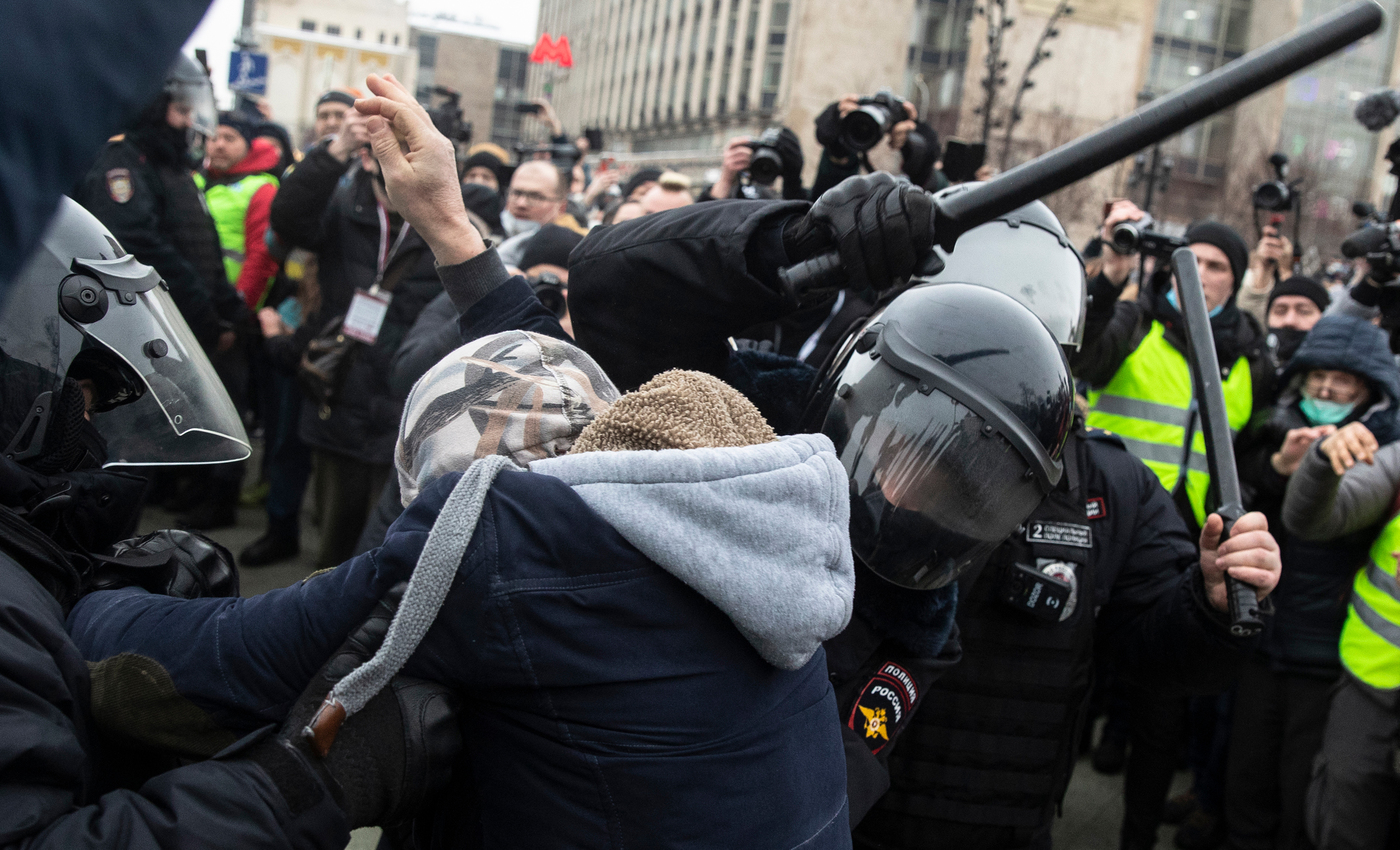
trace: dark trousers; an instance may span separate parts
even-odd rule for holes
[[[1231,722],[1234,693],[1232,689],[1220,694],[1193,697],[1188,700],[1188,721],[1187,754],[1193,777],[1193,788],[1202,812],[1217,817],[1224,814],[1227,755],[1231,737]]]
[[[1186,710],[1184,698],[1165,694],[1151,687],[1131,686],[1130,699],[1131,749],[1125,772],[1124,791],[1125,810],[1120,846],[1134,850],[1145,850],[1154,846],[1164,804],[1181,752],[1180,747],[1184,733]]]
[[[1344,674],[1331,702],[1321,748],[1307,796],[1307,832],[1320,850],[1388,850],[1397,846],[1397,813],[1400,809],[1400,782],[1391,763],[1397,735],[1397,713],[1394,694],[1379,695]]]
[[[1235,850],[1312,850],[1304,828],[1304,805],[1314,759],[1320,749],[1333,681],[1272,671],[1259,659],[1245,664],[1237,689],[1236,706],[1227,771],[1226,812],[1230,849]]]
[[[266,504],[269,532],[295,539],[299,532],[298,518],[311,470],[311,451],[299,437],[299,425],[302,406],[301,393],[294,378],[280,372],[268,372],[267,382],[273,389],[271,396],[278,412],[267,419],[267,455],[266,466],[269,488]]]
[[[314,451],[319,492],[322,496],[321,547],[317,560],[317,569],[333,568],[351,557],[371,509],[380,496],[391,467],[386,464],[371,464],[319,449]]]

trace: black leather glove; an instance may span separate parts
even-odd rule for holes
[[[829,156],[836,160],[843,161],[855,154],[839,141],[840,135],[839,101],[832,103],[814,119],[816,140],[827,150]]]
[[[138,585],[153,593],[187,599],[210,597],[235,597],[239,595],[238,574],[233,557],[225,547],[196,532],[170,529],[153,532],[142,537],[118,542],[104,555],[93,556],[94,566],[88,578],[89,590],[105,590]]]
[[[788,258],[794,262],[804,260],[824,250],[837,249],[849,286],[859,288],[868,287],[881,292],[906,281],[934,244],[933,227],[934,208],[931,195],[922,189],[882,171],[873,174],[848,178],[821,196],[804,216],[790,220],[784,228],[783,239]]]
[[[373,612],[324,665],[294,705],[280,733],[258,744],[248,755],[268,772],[295,812],[299,802],[304,809],[317,799],[314,783],[318,781],[327,788],[346,815],[351,828],[398,823],[408,819],[437,790],[447,783],[463,742],[456,721],[457,700],[450,690],[434,683],[398,676],[360,711],[314,740],[304,732],[333,686],[377,651],[385,636],[406,584],[400,584],[390,591]]]

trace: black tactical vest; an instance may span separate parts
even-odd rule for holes
[[[1076,733],[1090,683],[1095,615],[1090,529],[1079,461],[1079,437],[1072,434],[1065,447],[1065,479],[1010,540],[1003,544],[980,572],[960,584],[957,620],[964,653],[961,661],[930,686],[889,760],[891,788],[857,829],[858,846],[925,847],[973,846],[968,836],[987,836],[986,846],[1016,846],[1048,824],[1064,792],[1076,750]],[[1003,598],[1017,563],[1071,582],[1073,602],[1062,619],[1050,623],[1010,606]]]

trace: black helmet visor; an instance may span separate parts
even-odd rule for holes
[[[897,321],[878,328],[879,339],[867,353],[855,353],[843,374],[823,430],[833,441],[851,482],[851,541],[854,554],[875,573],[899,586],[931,590],[953,581],[962,571],[981,562],[1022,522],[1059,480],[1061,468],[1019,420],[997,401],[977,392],[958,371],[918,351],[901,332]]]

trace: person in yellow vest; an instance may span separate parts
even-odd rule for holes
[[[1319,755],[1315,761],[1304,814],[1309,837],[1319,850],[1386,847],[1400,834],[1400,776],[1395,769],[1400,722],[1400,588],[1396,579],[1397,553],[1400,549],[1400,517],[1397,513],[1397,492],[1400,488],[1400,441],[1382,447],[1360,422],[1348,424],[1310,449],[1289,483],[1282,511],[1286,529],[1307,540],[1332,540],[1383,523],[1364,564],[1356,571],[1338,648],[1343,674],[1332,698]]]
[[[270,281],[277,271],[278,263],[270,254],[265,240],[272,200],[277,190],[281,153],[272,142],[254,136],[255,124],[237,113],[223,112],[215,135],[207,145],[208,162],[205,173],[196,175],[196,182],[203,191],[218,233],[226,276],[250,308],[255,310],[260,307]]]
[[[1204,439],[1197,417],[1174,278],[1166,268],[1155,270],[1142,285],[1137,300],[1118,300],[1139,257],[1114,252],[1108,235],[1116,223],[1140,219],[1144,213],[1129,201],[1117,201],[1111,208],[1102,228],[1102,271],[1091,280],[1083,343],[1071,362],[1075,377],[1089,385],[1087,424],[1116,433],[1134,455],[1150,467],[1173,498],[1193,532],[1198,532],[1206,516],[1209,479]],[[1223,223],[1202,220],[1186,230],[1185,238],[1196,257],[1223,376],[1229,425],[1236,434],[1247,426],[1256,411],[1268,411],[1272,402],[1274,367],[1264,344],[1265,336],[1256,319],[1235,306],[1235,297],[1248,261],[1248,248],[1238,233]]]

